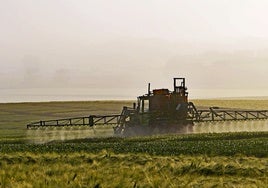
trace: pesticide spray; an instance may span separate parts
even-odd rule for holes
[[[193,133],[215,133],[234,132],[255,132],[268,131],[268,120],[256,120],[254,121],[232,121],[216,122],[212,122],[198,123],[197,122],[193,128]]]
[[[97,128],[93,127],[65,127],[55,128],[57,127],[49,128],[39,128],[34,130],[28,129],[27,132],[27,136],[28,140],[30,143],[41,144],[47,143],[55,141],[61,141],[78,139],[100,137],[106,137],[113,136],[113,131],[112,127],[106,127],[108,126],[103,127],[99,126]]]

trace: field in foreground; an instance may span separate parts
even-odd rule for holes
[[[268,183],[268,132],[262,132],[258,133],[226,133],[179,135],[167,135],[147,137],[125,138],[94,138],[64,141],[59,141],[43,144],[17,143],[0,141],[0,187],[197,187],[265,187]]]
[[[204,155],[198,156],[182,155],[170,157],[158,156],[143,154],[116,154],[104,151],[96,154],[93,154],[84,152],[80,153],[59,154],[55,153],[46,153],[41,155],[34,153],[28,153],[5,154],[0,156],[1,165],[0,174],[0,187],[251,187],[266,187],[268,183],[267,177],[268,175],[267,158],[262,158],[239,156],[228,157],[224,156],[220,156],[212,157]]]
[[[0,180],[0,187],[267,187],[268,183],[268,132],[260,132],[189,134],[179,135],[165,135],[148,137],[122,138],[109,137],[105,138],[92,138],[46,142],[42,144],[35,144],[30,142],[24,125],[30,121],[94,114],[112,114],[120,111],[123,105],[131,105],[132,101],[107,101],[105,102],[72,102],[5,104],[0,105]],[[245,100],[241,101],[207,100],[199,100],[194,102],[199,105],[255,109],[267,109],[268,101]]]

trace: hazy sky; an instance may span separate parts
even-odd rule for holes
[[[226,90],[256,90],[256,93],[239,93],[239,95],[268,95],[268,75],[268,0],[262,0],[132,0],[12,0],[0,0],[0,89],[54,88],[84,88],[93,89],[107,88],[111,93],[130,92],[135,96],[146,90],[147,83],[151,82],[153,87],[172,87],[172,77],[186,76],[189,91],[200,92],[192,95],[199,96],[207,95],[199,90],[205,89]]]

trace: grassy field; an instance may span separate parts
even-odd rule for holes
[[[85,152],[64,154],[52,153],[38,154],[26,152],[13,154],[5,154],[0,156],[1,165],[0,174],[0,187],[250,187],[266,187],[268,182],[267,179],[268,174],[266,158],[260,158],[240,156],[231,156],[233,157],[220,156],[212,157],[203,155],[199,156],[182,155],[170,157],[141,154],[116,154],[104,151],[99,153],[95,154]]]
[[[62,102],[38,103],[0,104],[0,187],[267,187],[268,183],[268,132],[213,133],[172,135],[162,135],[146,137],[120,138],[116,137],[98,138],[86,138],[72,137],[60,139],[60,132],[57,136],[50,135],[50,139],[40,145],[30,141],[34,137],[42,137],[42,131],[29,133],[26,129],[26,124],[33,121],[66,117],[81,116],[92,114],[119,114],[123,106],[131,106],[133,101],[93,101],[91,102]],[[202,106],[214,106],[253,109],[268,109],[268,100],[197,100],[193,103]],[[88,130],[63,130],[72,134],[76,131],[86,134]],[[46,134],[52,134],[49,130]]]

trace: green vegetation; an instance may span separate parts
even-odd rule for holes
[[[26,131],[26,123],[33,121],[37,121],[41,119],[52,119],[65,117],[82,116],[92,114],[115,114],[120,113],[122,106],[132,106],[132,101],[94,101],[90,102],[62,102],[40,103],[0,104],[0,187],[266,187],[268,183],[268,132],[213,133],[170,135],[159,135],[147,137],[119,138],[121,137],[89,138],[70,137],[57,140],[61,135],[52,135],[59,130],[48,131],[45,133],[51,137],[40,145],[30,139],[42,137],[42,130],[32,131]],[[268,109],[268,100],[262,100],[198,100],[194,103],[201,106],[213,106],[256,109]],[[68,130],[63,130],[72,134],[76,131],[88,134],[87,130]],[[110,129],[105,127],[102,129]]]
[[[116,137],[100,138],[91,138],[74,140],[60,141],[56,141],[44,144],[33,144],[19,143],[15,141],[6,143],[2,141],[0,151],[2,153],[26,152],[39,153],[48,153],[46,152],[63,153],[82,152],[97,153],[106,150],[117,154],[124,153],[130,153],[137,154],[144,153],[152,155],[168,156],[189,155],[225,156],[243,155],[257,157],[268,157],[268,132],[261,132],[259,133],[231,133],[197,134],[175,135],[166,135],[146,137],[120,138]]]
[[[96,154],[86,153],[87,152],[62,154],[56,153],[46,153],[41,155],[27,152],[19,152],[12,154],[1,154],[0,159],[0,187],[265,187],[268,182],[267,178],[268,174],[267,162],[267,158],[259,158],[238,156],[230,157],[219,156],[215,157],[203,156],[193,156],[195,157],[182,155],[171,157],[167,157],[142,154],[116,154],[104,151]]]

